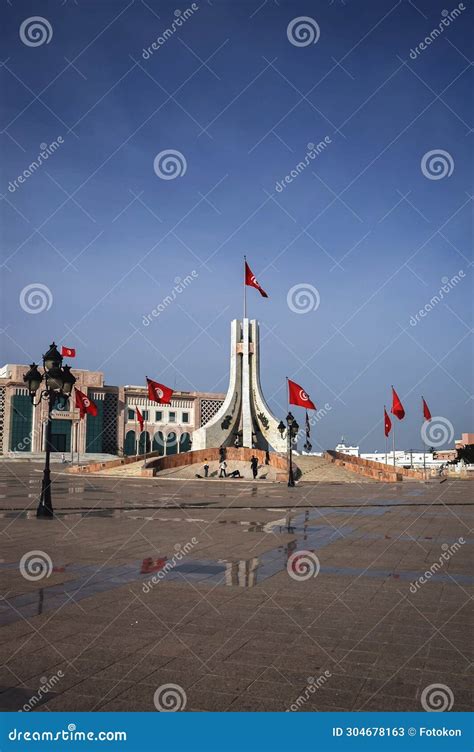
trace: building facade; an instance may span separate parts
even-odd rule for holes
[[[51,446],[53,451],[64,453],[130,455],[146,451],[172,454],[191,450],[193,432],[213,418],[220,408],[224,399],[224,394],[175,391],[170,405],[160,405],[149,401],[146,386],[114,386],[105,384],[103,372],[73,369],[77,387],[97,404],[98,412],[96,417],[88,414],[81,420],[72,397],[68,403],[59,406],[53,412]],[[29,367],[25,365],[8,364],[0,368],[0,454],[25,452],[36,453],[44,451],[48,408],[46,399],[34,408],[23,378]],[[145,421],[144,430],[140,431],[135,411],[138,407]]]

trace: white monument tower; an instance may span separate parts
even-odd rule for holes
[[[286,439],[282,438],[278,430],[279,421],[271,412],[263,396],[260,381],[260,347],[258,322],[244,317],[242,320],[232,320],[231,327],[230,378],[226,397],[220,409],[210,421],[193,433],[193,450],[224,446],[241,446],[279,452],[286,452],[287,446]]]

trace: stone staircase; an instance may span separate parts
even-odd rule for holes
[[[299,469],[301,474],[297,480],[305,482],[323,482],[352,483],[368,483],[375,482],[374,480],[351,471],[345,467],[338,466],[324,457],[304,455],[299,455],[294,457],[294,462]]]

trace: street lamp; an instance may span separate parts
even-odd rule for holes
[[[288,487],[294,487],[295,483],[293,471],[292,454],[293,441],[297,436],[299,429],[299,425],[290,411],[286,417],[286,426],[281,420],[278,426],[278,430],[283,439],[286,431],[287,443],[287,450],[289,474],[288,475]]]
[[[52,506],[51,491],[50,466],[51,433],[52,421],[51,414],[56,402],[67,402],[76,379],[73,375],[69,366],[62,366],[62,357],[57,349],[56,345],[53,341],[47,353],[43,355],[43,375],[38,369],[37,364],[33,363],[27,373],[22,378],[27,383],[31,402],[35,407],[39,405],[42,399],[48,400],[48,415],[46,425],[46,451],[40,499],[37,511],[37,518],[52,518],[54,515]],[[40,390],[44,378],[44,388]],[[35,402],[38,391],[40,395]]]

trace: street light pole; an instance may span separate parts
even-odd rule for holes
[[[295,485],[292,456],[292,443],[294,438],[298,433],[299,427],[293,415],[292,415],[290,411],[286,417],[286,428],[284,422],[280,421],[278,429],[283,439],[286,430],[287,442],[288,473],[288,487],[294,487]]]
[[[52,505],[50,461],[52,430],[52,412],[57,401],[61,399],[68,400],[76,379],[72,374],[69,366],[62,366],[62,357],[53,341],[49,350],[43,357],[43,374],[40,373],[36,364],[31,364],[29,371],[23,376],[23,380],[27,383],[32,404],[37,407],[44,398],[48,403],[48,410],[45,435],[45,460],[39,504],[37,510],[37,518],[53,518],[54,514]],[[38,399],[35,403],[35,397],[44,378],[45,388],[40,391]]]

